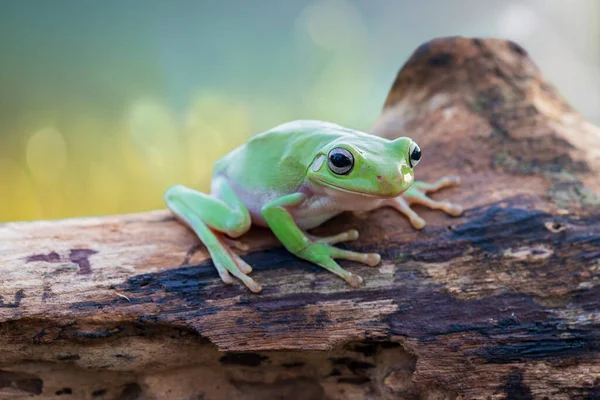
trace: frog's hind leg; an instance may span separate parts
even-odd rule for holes
[[[251,223],[249,211],[235,194],[231,187],[223,180],[216,180],[213,185],[216,195],[208,195],[181,185],[170,187],[165,194],[165,200],[170,210],[181,220],[190,226],[207,248],[212,258],[214,264],[223,282],[232,284],[231,274],[238,278],[253,292],[260,292],[263,288],[246,274],[252,271],[251,267],[229,248],[232,241],[223,234],[236,238],[240,236],[249,230]]]

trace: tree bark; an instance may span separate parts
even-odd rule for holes
[[[372,133],[386,137],[411,136],[423,149],[423,160],[416,169],[418,180],[434,180],[444,175],[461,175],[462,186],[434,195],[465,206],[465,214],[455,219],[437,211],[416,208],[429,225],[417,232],[395,210],[383,209],[360,215],[342,215],[314,231],[320,235],[357,227],[362,237],[347,248],[382,253],[383,261],[377,269],[342,260],[342,264],[365,278],[362,287],[354,290],[337,277],[286,252],[266,229],[254,229],[242,239],[252,249],[242,253],[265,290],[256,296],[238,282],[224,286],[199,240],[166,211],[93,218],[0,224],[0,395],[8,398],[24,396],[118,399],[268,399],[420,399],[600,399],[600,130],[574,111],[544,79],[524,50],[513,42],[460,38],[440,38],[420,46],[399,72]]]

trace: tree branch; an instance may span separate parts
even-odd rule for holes
[[[0,224],[0,393],[49,395],[65,388],[85,399],[117,394],[126,398],[201,398],[265,398],[282,393],[290,398],[347,398],[351,393],[382,398],[412,397],[437,398],[592,398],[600,394],[600,131],[574,111],[545,80],[522,48],[508,41],[442,37],[419,47],[398,74],[372,133],[392,138],[404,135],[415,138],[425,155],[416,172],[419,180],[434,180],[443,175],[461,175],[463,186],[435,195],[463,205],[467,210],[459,219],[426,209],[418,209],[429,225],[422,231],[414,231],[399,213],[386,208],[361,216],[343,215],[319,228],[316,233],[336,233],[356,226],[362,238],[348,247],[360,251],[379,251],[384,259],[379,269],[342,261],[366,279],[360,289],[352,289],[339,278],[286,252],[267,230],[255,229],[242,239],[252,248],[244,256],[265,289],[257,296],[237,282],[231,286],[222,284],[202,244],[166,211],[96,218]]]

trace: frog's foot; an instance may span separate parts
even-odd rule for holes
[[[248,246],[245,245],[240,242],[230,239],[219,233],[215,232],[215,234],[223,247],[227,252],[234,262],[237,268],[244,274],[248,274],[252,271],[252,267],[249,265],[230,248],[234,247],[241,250],[247,250]]]
[[[335,235],[324,237],[319,237],[306,233],[306,236],[314,242],[318,243],[329,244],[334,244],[358,239],[359,235],[358,231],[355,229],[351,229],[349,230]]]
[[[419,215],[410,208],[411,205],[418,204],[432,209],[441,210],[452,216],[458,216],[462,214],[463,210],[460,205],[443,201],[437,201],[430,198],[427,194],[435,192],[447,187],[453,187],[460,184],[460,178],[455,176],[446,176],[431,184],[423,182],[415,182],[405,193],[398,197],[393,199],[390,204],[400,212],[407,216],[412,226],[416,229],[422,229],[426,223]]]
[[[212,248],[210,252],[211,254],[213,263],[222,281],[227,284],[232,284],[233,282],[231,274],[239,279],[252,291],[256,293],[260,292],[262,289],[261,285],[248,276],[247,276],[252,270],[252,268],[234,252],[231,249],[218,234],[215,234],[215,238],[220,244],[219,248]]]
[[[375,266],[379,263],[381,258],[379,254],[375,253],[360,253],[337,248],[326,243],[318,242],[312,242],[308,246],[296,253],[297,256],[314,263],[339,276],[345,280],[353,287],[359,287],[362,282],[362,278],[340,267],[334,259],[345,259],[360,262],[371,266]],[[347,231],[346,234],[352,231]],[[335,239],[335,236],[330,237]],[[336,236],[344,235],[342,234]]]
[[[464,210],[460,205],[448,202],[442,202],[431,199],[427,194],[436,192],[444,188],[459,186],[460,182],[460,178],[457,176],[446,176],[431,184],[423,182],[415,182],[412,186],[412,192],[410,188],[404,196],[409,203],[410,204],[419,204],[434,209],[438,209],[443,211],[452,216],[460,216]]]
[[[252,271],[252,267],[249,265],[226,244],[223,236],[215,233],[216,238],[220,242],[222,251],[218,251],[213,254],[213,262],[217,270],[219,275],[224,283],[229,284],[233,283],[232,279],[230,273],[239,279],[253,292],[258,293],[262,291],[262,286],[247,275]]]
[[[262,287],[246,274],[252,271],[251,267],[232,251],[232,247],[247,251],[247,247],[231,238],[236,238],[244,234],[250,228],[251,222],[249,211],[235,194],[226,181],[218,179],[212,183],[218,195],[208,195],[180,185],[176,185],[168,189],[164,196],[167,205],[181,221],[191,227],[208,250],[219,275],[223,282],[228,284],[232,283],[232,275],[238,278],[252,291],[257,293],[261,291]]]

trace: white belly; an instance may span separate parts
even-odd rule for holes
[[[314,228],[345,211],[368,211],[380,207],[387,199],[339,191],[322,186],[312,185],[303,186],[298,190],[307,193],[307,199],[300,204],[287,208],[299,228],[306,230]],[[241,190],[237,194],[242,198],[251,215],[252,223],[256,225],[266,227],[267,225],[261,213],[261,206],[277,197],[271,193],[260,196],[249,196]]]
[[[307,200],[298,206],[290,209],[290,211],[295,221],[301,229],[310,229],[318,226],[329,219],[346,211],[368,211],[380,207],[385,199],[357,194],[342,192],[327,188],[320,187],[318,191],[314,192]]]

